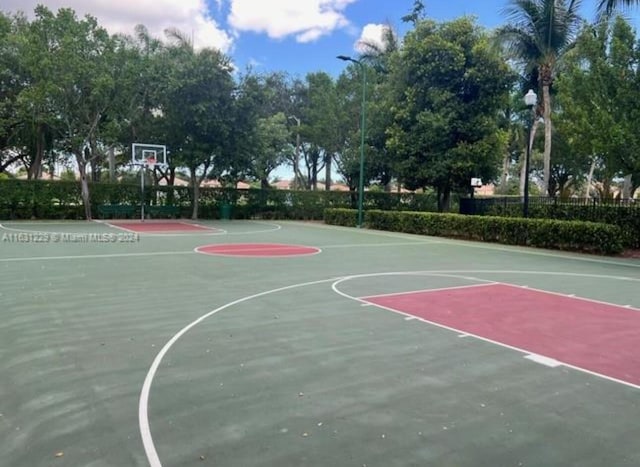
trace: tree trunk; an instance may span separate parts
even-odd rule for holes
[[[442,212],[448,212],[450,211],[451,193],[449,188],[445,188],[443,192],[442,201],[441,208],[442,206]]]
[[[91,180],[94,182],[99,182],[101,178],[101,161],[96,152],[97,148],[96,149],[92,143],[91,154],[91,160],[90,164],[91,168]]]
[[[39,179],[41,175],[42,163],[44,158],[45,146],[46,148],[44,127],[41,123],[37,128],[36,137],[36,142],[35,153],[34,158],[31,165],[28,170],[27,175],[27,179]]]
[[[317,159],[314,159],[313,163],[312,164],[312,171],[310,181],[310,188],[313,192],[317,190],[317,173],[318,175]]]
[[[302,177],[299,169],[300,151],[300,134],[298,129],[296,137],[296,146],[295,153],[293,161],[293,168],[294,176],[293,185],[293,189],[296,190],[300,188],[302,183]]]
[[[526,148],[525,149],[522,162],[520,172],[520,184],[519,188],[520,196],[523,197],[524,195],[524,188],[526,176],[525,177],[526,162],[525,158],[527,157]],[[535,140],[536,135],[539,124],[538,119],[534,117],[534,121],[532,122],[532,126],[529,141],[530,160],[531,159],[533,150],[533,143]],[[531,163],[530,168],[531,170]]]
[[[198,219],[199,199],[200,192],[199,181],[195,168],[190,168],[190,172],[192,188],[192,212],[191,219],[194,220]]]
[[[500,179],[500,191],[505,195],[507,191],[507,182],[508,178],[509,170],[511,155],[509,151],[505,151],[503,159],[502,167],[502,171]]]
[[[116,181],[115,170],[115,150],[113,146],[110,146],[108,150],[109,173],[109,178],[110,182],[114,183]]]
[[[85,219],[89,221],[92,219],[91,210],[90,199],[90,195],[87,176],[86,169],[86,163],[85,158],[76,154],[76,158],[80,175],[81,187],[81,194],[83,202],[85,215]]]
[[[632,196],[632,174],[627,174],[624,178],[622,190],[622,198],[625,199],[630,199]]]
[[[437,192],[438,212],[448,212],[450,208],[450,187],[438,187]]]
[[[595,156],[592,162],[589,173],[587,179],[586,187],[585,192],[585,198],[589,198],[590,197],[590,193],[592,182],[594,171],[595,171],[596,161]]]
[[[611,188],[611,179],[607,177],[606,176],[603,180],[602,185],[602,198],[607,199],[611,199],[613,198]]]
[[[266,177],[262,177],[260,181],[261,185],[261,189],[270,189],[271,187],[267,178]]]
[[[549,183],[551,172],[551,160],[552,138],[551,106],[550,89],[550,84],[543,84],[543,100],[544,106],[543,115],[545,127],[544,156],[543,182],[542,193],[554,197],[555,193],[549,193]]]
[[[331,154],[327,154],[325,158],[325,191],[330,191],[331,189],[331,170],[332,158]]]
[[[175,191],[174,187],[175,177],[175,167],[170,167],[167,172],[168,172],[167,177],[166,175],[167,181],[167,192],[166,205],[174,205],[175,201]]]

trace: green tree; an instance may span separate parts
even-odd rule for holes
[[[44,161],[51,152],[56,127],[59,123],[59,115],[53,102],[52,95],[55,90],[54,76],[51,72],[51,57],[55,51],[56,44],[55,31],[49,31],[44,28],[52,22],[42,18],[29,23],[23,15],[13,17],[11,32],[5,38],[5,46],[0,54],[5,65],[2,79],[7,85],[4,101],[5,116],[3,125],[5,134],[13,152],[26,167],[28,179],[40,177]]]
[[[242,152],[246,157],[247,175],[260,181],[261,187],[269,188],[269,176],[277,167],[291,160],[295,169],[291,140],[291,133],[287,115],[291,108],[291,97],[287,77],[281,73],[272,73],[256,74],[250,71],[244,75],[240,77],[236,98],[237,113],[243,120],[234,126],[234,133],[241,133],[246,147]]]
[[[152,37],[144,25],[136,25],[134,36],[118,36],[118,44],[116,65],[119,69],[119,83],[114,106],[117,111],[110,122],[109,131],[105,136],[109,145],[119,148],[124,157],[121,161],[126,163],[131,158],[130,149],[132,143],[167,144],[166,135],[168,128],[162,105],[169,86],[169,79],[173,62],[169,59],[169,55],[159,39]],[[164,178],[170,186],[175,180],[175,166],[169,157],[169,167],[166,172],[156,167],[154,174],[157,178],[156,182]]]
[[[392,104],[392,98],[389,94],[390,90],[388,80],[392,59],[400,49],[400,43],[398,35],[388,23],[384,28],[381,43],[370,41],[363,41],[359,43],[361,53],[360,60],[363,64],[368,66],[367,77],[367,120],[365,178],[367,182],[376,179],[386,190],[390,189],[391,180],[394,175],[393,160],[386,144],[387,136],[386,131],[392,122],[392,116],[387,110]],[[354,67],[349,67],[354,69],[346,76],[357,77],[357,93],[349,95],[358,97],[350,102],[351,115],[353,115],[353,109],[357,107],[357,117],[360,115],[361,74],[362,70]],[[356,160],[349,159],[350,164],[342,164],[352,169],[350,175],[359,175],[359,166]],[[411,22],[415,23],[421,17],[424,7],[420,1],[415,2],[414,11],[420,13]],[[358,131],[354,136],[359,137],[359,119],[356,127]],[[347,181],[352,178],[345,175]]]
[[[334,157],[340,145],[340,128],[337,115],[337,95],[333,79],[326,72],[316,72],[307,74],[305,85],[301,90],[300,117],[302,123],[300,131],[303,142],[301,148],[307,171],[307,178],[310,189],[315,190],[318,182],[318,177],[321,170],[325,168],[325,189],[329,189],[331,181],[331,165]]]
[[[611,186],[614,177],[633,175],[632,181],[634,188],[640,184],[640,116],[640,52],[634,32],[628,22],[621,17],[617,17],[613,23],[601,22],[594,26],[586,26],[580,35],[575,49],[568,55],[563,73],[558,82],[558,99],[562,110],[559,128],[570,142],[572,149],[595,164],[603,186]]]
[[[4,172],[10,165],[20,160],[22,155],[19,148],[21,143],[18,139],[20,123],[17,114],[18,97],[23,87],[28,81],[21,71],[20,56],[18,46],[19,22],[25,23],[24,18],[12,17],[7,16],[0,12],[0,173]]]
[[[289,141],[290,135],[287,123],[287,117],[281,112],[271,116],[260,118],[257,123],[257,140],[258,144],[254,149],[250,172],[256,179],[260,180],[261,188],[266,189],[270,187],[269,182],[269,177],[271,173],[287,159],[287,157],[292,151],[291,145]]]
[[[32,101],[44,106],[44,115],[54,115],[60,136],[58,144],[63,151],[73,154],[80,174],[85,215],[87,219],[91,219],[91,212],[87,166],[100,156],[99,147],[100,137],[106,117],[112,110],[116,88],[116,79],[114,73],[114,57],[115,43],[106,31],[99,26],[95,18],[88,16],[81,20],[77,19],[72,9],[61,9],[55,14],[40,5],[35,11],[36,18],[32,23],[32,32],[47,48],[40,48],[30,57],[32,69],[38,68],[40,86],[30,88],[33,92]]]
[[[169,31],[170,35],[174,42],[167,50],[167,86],[164,90],[161,107],[165,120],[166,139],[176,166],[188,167],[192,192],[192,218],[197,219],[198,215],[201,183],[208,177],[219,178],[234,167],[231,159],[235,156],[234,145],[238,142],[232,138],[232,129],[236,115],[233,103],[233,95],[235,84],[231,75],[232,68],[228,57],[218,50],[207,48],[196,51],[188,39],[177,31]]]
[[[363,60],[360,65],[351,62],[340,75],[336,83],[337,102],[340,119],[339,123],[342,135],[336,159],[336,169],[352,192],[358,187],[360,167],[361,121],[362,102],[363,70],[362,66],[367,66],[369,71],[369,78],[372,70]],[[366,186],[371,178],[371,152],[366,147],[365,152],[365,171],[364,182]],[[367,79],[367,89],[371,89],[371,80]]]
[[[551,87],[556,77],[559,60],[572,46],[581,22],[579,11],[581,0],[511,0],[505,11],[509,24],[497,30],[497,37],[505,47],[509,57],[519,62],[528,76],[534,67],[538,69],[539,85],[542,91],[542,110],[545,127],[544,167],[543,180],[543,192],[553,195],[548,189],[551,174],[552,116]]]
[[[394,60],[391,79],[395,94],[394,105],[390,108],[394,121],[388,132],[388,146],[398,160],[399,174],[407,187],[414,189],[432,186],[437,190],[439,209],[448,210],[451,191],[470,192],[469,179],[476,176],[489,181],[496,177],[504,138],[499,136],[498,123],[499,110],[505,105],[514,78],[507,66],[491,46],[487,35],[469,18],[462,18],[451,22],[439,24],[433,21],[423,21],[406,36],[401,52]]]

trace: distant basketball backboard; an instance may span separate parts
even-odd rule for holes
[[[137,166],[156,167],[165,168],[168,164],[166,146],[153,144],[133,143],[132,146],[132,164]]]

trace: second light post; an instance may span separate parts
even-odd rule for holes
[[[523,212],[523,217],[526,218],[529,216],[529,176],[532,140],[531,142],[532,129],[534,121],[535,111],[535,107],[537,103],[537,95],[531,88],[524,97],[524,101],[526,105],[531,111],[528,128],[528,133],[526,150],[525,171],[524,189]]]
[[[340,55],[336,57],[341,60],[353,62],[359,66],[363,77],[362,82],[361,122],[361,133],[360,156],[359,182],[358,195],[358,216],[357,227],[362,229],[363,223],[363,207],[364,185],[364,158],[365,136],[365,131],[366,91],[367,82],[366,77],[366,66],[359,60],[344,55]]]

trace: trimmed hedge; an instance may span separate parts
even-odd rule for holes
[[[623,251],[622,233],[619,227],[605,224],[577,221],[565,221],[541,219],[508,218],[488,216],[468,216],[456,214],[423,213],[409,212],[392,212],[375,210],[365,212],[364,223],[369,228],[415,234],[463,239],[542,248],[576,251],[604,254],[617,254]],[[357,211],[348,209],[326,209],[325,214],[325,222],[332,225],[356,226]]]
[[[623,244],[630,248],[640,248],[640,203],[623,205],[613,204],[609,205],[605,204],[577,204],[555,199],[553,203],[531,203],[529,210],[529,218],[540,218],[573,221],[584,221],[611,224],[620,227]],[[475,199],[474,201],[478,209],[477,213],[483,215],[507,217],[520,217],[522,213],[522,206],[517,199],[499,198]]]
[[[355,192],[298,191],[267,189],[200,188],[199,214],[201,218],[219,218],[222,204],[231,204],[234,218],[242,219],[255,218],[269,219],[322,220],[325,208],[356,208],[357,197]],[[0,219],[81,219],[84,215],[79,181],[19,180],[0,180]],[[364,205],[366,209],[376,209],[410,211],[437,210],[436,196],[430,194],[365,192]],[[110,205],[140,206],[140,186],[136,184],[100,183],[90,183],[90,192],[93,215],[99,217],[99,206]],[[183,186],[146,186],[145,191],[145,204],[155,206],[173,206],[178,209],[181,217],[190,217],[192,201],[191,188]]]

